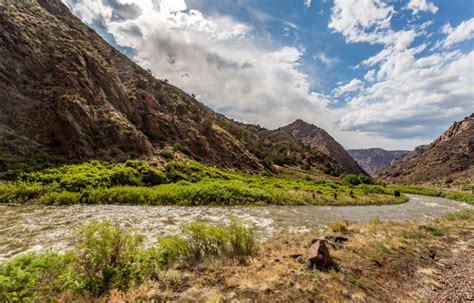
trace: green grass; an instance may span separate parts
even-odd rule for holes
[[[280,175],[269,176],[221,170],[203,165],[193,161],[185,162],[170,161],[161,171],[139,161],[129,161],[118,164],[112,164],[93,161],[85,163],[65,165],[33,171],[11,171],[7,174],[15,177],[17,181],[0,183],[0,203],[33,203],[56,204],[75,204],[79,203],[94,204],[102,203],[107,204],[181,205],[293,205],[359,205],[397,203],[407,202],[406,196],[396,197],[393,190],[367,177],[344,175],[338,180],[317,180]]]
[[[125,289],[151,279],[159,279],[163,272],[172,267],[177,262],[193,264],[212,258],[221,257],[242,258],[252,254],[258,249],[254,232],[235,219],[231,218],[231,224],[218,226],[199,222],[186,224],[181,227],[183,235],[159,238],[155,246],[144,248],[143,237],[130,228],[124,228],[106,221],[102,222],[93,222],[79,229],[76,235],[74,249],[64,254],[52,252],[22,254],[0,263],[0,302],[53,302],[55,297],[66,290],[78,296],[86,296],[98,297],[107,293],[113,289]]]
[[[401,193],[422,195],[427,196],[440,197],[454,200],[471,204],[474,204],[474,194],[466,192],[455,192],[441,191],[437,189],[430,188],[418,186],[408,185],[395,185],[387,187],[391,189],[400,191]]]

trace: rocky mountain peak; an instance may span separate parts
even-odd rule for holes
[[[470,128],[474,128],[474,113],[471,114],[471,115],[467,117],[463,120],[458,122],[454,122],[452,126],[439,137],[430,144],[429,148],[431,148],[436,145],[447,141],[451,138],[461,133],[466,131]]]
[[[357,174],[367,174],[347,152],[336,140],[323,129],[299,119],[292,123],[279,129],[290,133],[297,138],[301,140],[304,144],[329,156],[336,160],[346,171]]]

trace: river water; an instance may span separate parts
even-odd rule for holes
[[[37,251],[50,248],[62,251],[68,249],[75,230],[81,225],[93,220],[108,220],[132,227],[145,236],[147,243],[154,243],[157,236],[170,235],[179,233],[179,225],[186,222],[201,221],[217,223],[226,222],[230,216],[238,217],[254,227],[259,237],[265,239],[281,231],[299,232],[326,225],[334,221],[343,220],[358,222],[367,222],[375,218],[386,220],[396,219],[405,220],[426,220],[459,209],[472,206],[455,201],[439,198],[410,195],[410,201],[400,205],[368,206],[344,206],[340,207],[322,206],[281,206],[247,207],[190,207],[168,206],[126,206],[104,205],[42,206],[0,206],[0,259],[12,256],[16,254],[28,251]]]

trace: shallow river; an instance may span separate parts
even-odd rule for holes
[[[51,248],[58,250],[67,250],[75,229],[88,221],[108,219],[126,226],[134,227],[142,234],[146,236],[147,243],[153,243],[158,236],[178,233],[180,223],[196,221],[217,222],[225,222],[229,216],[235,216],[242,219],[255,228],[260,238],[267,238],[282,230],[298,232],[325,225],[334,221],[343,220],[362,222],[366,222],[376,218],[383,220],[397,219],[426,220],[465,207],[471,207],[466,204],[446,199],[410,195],[410,202],[401,205],[332,207],[326,206],[287,206],[245,207],[189,207],[167,206],[124,206],[102,205],[46,206],[20,206],[14,207],[0,206],[0,259],[23,252]]]

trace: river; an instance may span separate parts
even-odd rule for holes
[[[335,221],[344,220],[359,222],[367,222],[375,218],[383,220],[427,220],[466,207],[472,207],[467,204],[441,198],[410,195],[410,201],[404,204],[396,205],[372,206],[292,206],[234,207],[202,207],[153,206],[80,205],[66,206],[42,206],[38,205],[18,206],[0,206],[0,259],[12,256],[27,251],[38,251],[50,248],[63,251],[69,248],[75,230],[83,224],[93,220],[108,220],[135,228],[146,237],[146,243],[154,243],[158,236],[175,234],[179,233],[179,225],[185,222],[202,221],[220,223],[227,221],[230,216],[238,217],[254,227],[259,237],[265,239],[281,231],[300,232],[323,226]]]

